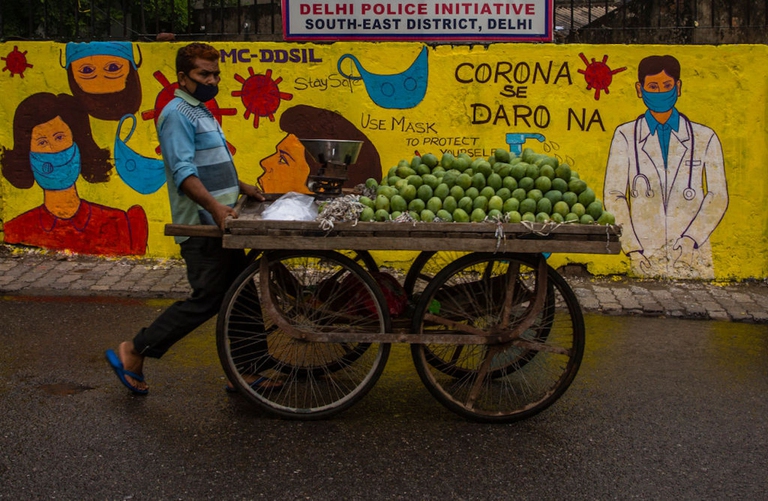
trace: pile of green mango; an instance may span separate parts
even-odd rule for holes
[[[614,216],[604,208],[592,189],[566,164],[549,155],[537,153],[527,147],[519,157],[502,148],[497,148],[489,158],[472,158],[463,152],[457,156],[445,152],[440,159],[433,153],[413,157],[410,162],[402,160],[388,171],[380,182],[372,178],[366,181],[366,187],[373,196],[361,196],[359,200],[365,207],[359,217],[360,221],[385,221],[394,219],[406,212],[416,221],[474,222],[503,220],[512,223],[524,221],[539,222],[575,222],[585,224],[615,224]]]

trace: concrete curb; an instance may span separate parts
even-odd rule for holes
[[[0,246],[0,294],[22,296],[93,296],[176,299],[185,297],[190,291],[183,261],[170,259],[160,260],[125,258],[107,258],[49,253],[12,249],[7,246]],[[756,281],[737,283],[715,283],[696,281],[634,280],[621,277],[586,277],[566,275],[566,279],[574,290],[584,311],[589,313],[712,320],[768,324],[768,281]]]

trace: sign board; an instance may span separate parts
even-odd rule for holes
[[[348,1],[336,0],[282,0],[284,39],[291,41],[325,41],[348,40],[380,41],[491,42],[534,42],[551,41],[553,37],[553,0],[540,0],[472,1],[428,0],[413,1],[401,0]]]

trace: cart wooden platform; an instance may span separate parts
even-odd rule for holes
[[[338,414],[364,397],[383,371],[392,343],[409,343],[418,374],[433,396],[451,410],[470,419],[487,422],[508,422],[530,417],[554,403],[566,390],[578,371],[584,348],[584,323],[578,301],[567,283],[547,262],[543,253],[619,253],[619,226],[537,224],[342,222],[323,229],[318,222],[266,221],[259,216],[265,205],[249,199],[239,205],[239,218],[228,220],[223,234],[215,228],[168,225],[165,234],[222,236],[224,248],[252,249],[253,261],[233,284],[224,301],[217,322],[217,345],[224,370],[240,392],[261,408],[285,418],[316,419]],[[371,250],[402,250],[421,251],[397,285],[379,271]]]

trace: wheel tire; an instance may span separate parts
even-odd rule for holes
[[[342,251],[346,254],[347,252],[350,254],[346,257],[349,257],[358,264],[359,264],[366,270],[370,273],[378,272],[379,268],[377,263],[369,252],[364,250],[354,250],[352,251]]]
[[[411,297],[416,293],[421,292],[437,273],[450,263],[462,256],[468,254],[464,252],[444,251],[439,253],[435,251],[423,251],[415,258],[406,275],[403,285],[409,297]]]

